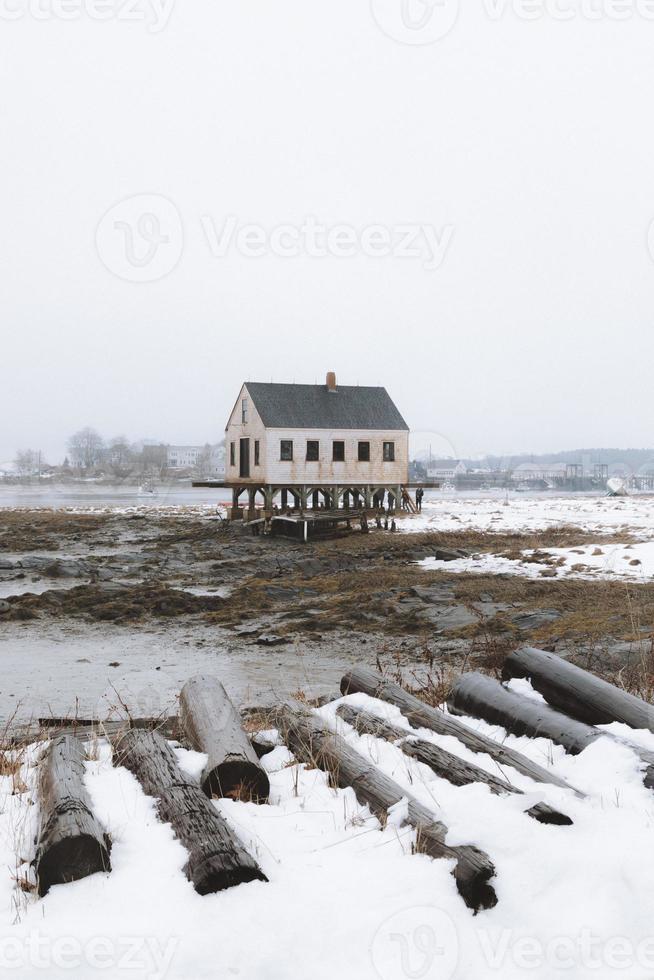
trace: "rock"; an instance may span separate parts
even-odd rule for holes
[[[439,633],[463,628],[478,623],[478,618],[463,605],[451,605],[442,607],[436,606],[428,607],[423,614],[423,618],[433,625]]]
[[[257,639],[255,644],[268,647],[280,646],[289,643],[289,640],[285,637],[280,636],[276,634],[262,634]]]
[[[9,603],[4,600],[0,600],[0,615],[4,614],[10,611],[11,607]]]
[[[454,595],[454,587],[447,585],[436,585],[432,586],[412,586],[409,591],[411,595],[427,603],[447,603],[452,602]]]
[[[96,569],[96,576],[98,581],[110,581],[113,577],[113,573],[108,569],[104,568]]]
[[[460,549],[438,548],[431,556],[437,560],[446,562],[471,557],[469,552]]]
[[[518,630],[532,630],[541,628],[560,619],[562,614],[556,610],[548,609],[543,609],[530,612],[524,612],[511,617],[511,622]]]
[[[12,570],[19,566],[19,563],[11,559],[5,558],[0,557],[0,569],[5,570]]]
[[[274,586],[266,586],[264,590],[269,597],[277,599],[296,599],[301,595],[300,590],[292,587]]]

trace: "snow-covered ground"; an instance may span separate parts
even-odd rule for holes
[[[590,579],[603,578],[647,581],[654,575],[654,497],[640,496],[613,498],[581,495],[553,496],[546,494],[531,496],[511,494],[494,497],[432,497],[425,504],[421,515],[400,518],[399,525],[401,532],[476,530],[498,534],[514,532],[534,532],[562,526],[573,527],[598,536],[597,542],[572,548],[544,548],[553,559],[541,562],[529,560],[534,552],[526,549],[521,560],[504,558],[501,554],[481,553],[468,558],[445,562],[427,558],[420,564],[429,569],[445,568],[450,572],[490,574],[507,573],[536,578],[544,575]],[[616,543],[602,544],[601,537],[608,534],[616,535]]]
[[[590,532],[633,533],[644,538],[654,538],[654,495],[637,495],[621,498],[582,494],[554,495],[548,493],[532,494],[502,493],[481,495],[443,494],[432,492],[425,498],[422,515],[399,518],[400,530],[408,532],[437,531],[453,531],[471,529],[501,533],[511,531],[537,531],[562,525],[578,527]]]
[[[446,562],[428,558],[420,562],[423,567],[431,569],[446,569],[450,572],[462,572],[482,574],[513,574],[536,578],[540,577],[545,573],[551,577],[561,578],[602,579],[618,579],[643,582],[651,580],[654,570],[654,540],[630,545],[592,545],[575,548],[547,548],[545,553],[555,561],[535,561],[531,558],[535,553],[531,550],[524,550],[524,560],[510,559],[493,554],[482,553],[466,558]]]
[[[496,864],[497,907],[474,916],[458,895],[449,863],[410,853],[415,835],[392,816],[384,830],[350,790],[331,790],[323,773],[296,765],[281,745],[265,758],[272,789],[269,806],[222,800],[215,803],[259,861],[270,882],[255,882],[212,896],[198,897],[182,873],[186,854],[130,772],[112,766],[109,745],[100,744],[98,760],[87,763],[87,784],[95,811],[113,835],[112,872],[56,888],[41,901],[17,888],[16,877],[28,876],[37,816],[33,800],[34,767],[25,766],[14,796],[10,776],[0,780],[0,901],[1,905],[0,960],[7,974],[23,978],[106,977],[265,980],[411,980],[469,980],[558,977],[643,980],[654,975],[654,799],[642,784],[638,757],[625,745],[602,739],[574,758],[544,740],[509,737],[505,740],[589,795],[582,801],[566,790],[533,783],[507,769],[508,776],[527,796],[497,797],[482,785],[455,788],[387,743],[357,734],[338,720],[350,743],[431,808],[450,828],[448,842],[479,844]],[[525,816],[523,809],[542,799],[573,817],[572,827],[545,826]],[[493,760],[469,753],[458,741],[422,730],[421,735],[494,772]],[[346,698],[408,727],[397,710],[360,694]],[[192,774],[200,773],[205,757],[178,748],[180,763]],[[654,735],[612,727],[654,750]],[[504,733],[481,722],[468,721],[472,728],[502,737]],[[320,710],[334,724],[336,701]]]

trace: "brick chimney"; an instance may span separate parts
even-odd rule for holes
[[[329,371],[326,376],[326,386],[329,391],[336,391],[336,376],[335,372]]]

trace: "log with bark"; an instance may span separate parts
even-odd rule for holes
[[[181,722],[189,742],[197,751],[206,753],[208,759],[200,781],[207,796],[217,796],[248,797],[262,803],[267,802],[270,786],[267,775],[241,724],[241,716],[232,703],[219,679],[206,674],[199,674],[187,681],[182,690],[179,700]]]
[[[190,854],[184,870],[197,892],[202,895],[219,891],[239,884],[256,880],[267,881],[266,877],[225,820],[198,785],[185,775],[180,769],[174,752],[166,740],[157,733],[131,729],[115,742],[116,762],[130,770],[138,779],[147,795],[157,798],[157,808],[161,820],[171,824],[176,836]]]
[[[456,786],[461,786],[477,783],[482,783],[488,786],[492,793],[499,795],[510,794],[523,795],[523,791],[513,786],[504,779],[497,777],[430,742],[416,738],[412,734],[379,718],[370,712],[344,704],[337,708],[337,714],[360,734],[367,734],[384,739],[396,745],[406,755],[426,765],[436,774]],[[544,824],[569,825],[573,823],[570,817],[544,803],[539,803],[524,811],[531,817]]]
[[[35,864],[39,895],[44,896],[52,885],[75,881],[97,872],[110,871],[110,840],[92,813],[90,800],[84,785],[85,750],[81,741],[72,735],[61,735],[51,742],[40,764],[38,783],[40,818]]]
[[[607,724],[615,721],[622,722],[635,729],[648,729],[654,732],[654,709],[652,705],[622,690],[587,671],[553,654],[530,647],[525,647],[514,652],[506,659],[503,670],[503,678],[528,678],[535,689],[540,692],[549,704],[573,718],[591,725]]]
[[[445,842],[448,829],[422,804],[355,750],[340,736],[329,729],[304,706],[285,704],[279,710],[278,725],[283,738],[297,760],[325,770],[340,788],[352,787],[360,803],[368,805],[374,814],[384,822],[390,809],[402,801],[406,802],[407,812],[405,822],[416,830],[416,849],[435,858],[455,859],[454,875],[458,890],[467,905],[474,910],[493,907],[498,900],[490,882],[496,871],[488,855],[473,845],[449,846]]]
[[[343,695],[360,692],[398,706],[413,728],[423,727],[440,734],[454,737],[474,753],[486,753],[502,766],[508,766],[538,782],[547,783],[571,790],[580,798],[584,795],[569,785],[565,780],[535,763],[519,752],[471,730],[459,721],[440,710],[427,705],[395,683],[366,667],[357,667],[343,676],[341,683],[341,691]]]

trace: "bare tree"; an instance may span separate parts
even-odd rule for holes
[[[109,441],[106,452],[107,463],[114,475],[122,477],[126,476],[134,469],[136,458],[136,454],[124,436],[118,436]]]
[[[41,462],[41,452],[29,449],[17,451],[14,463],[17,471],[20,476],[31,476],[40,472]]]
[[[103,439],[94,429],[87,427],[75,433],[68,441],[68,449],[72,465],[79,469],[87,471],[96,468],[103,460],[105,448]]]

